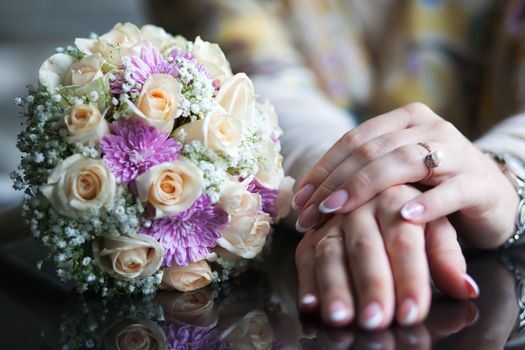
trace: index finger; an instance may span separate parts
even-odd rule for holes
[[[423,104],[419,103],[413,103],[370,119],[348,132],[339,139],[321,158],[312,168],[303,179],[298,187],[299,191],[306,186],[317,188],[328,176],[337,167],[353,152],[365,143],[384,134],[411,127],[425,123],[439,118],[432,110]],[[309,196],[296,196],[294,199],[294,207],[301,208],[308,202]]]

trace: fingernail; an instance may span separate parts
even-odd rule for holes
[[[315,186],[311,184],[307,184],[297,191],[292,200],[292,207],[294,210],[298,210],[302,208],[307,202],[310,197],[312,196],[315,191]]]
[[[301,300],[301,304],[307,306],[309,306],[314,304],[318,301],[317,300],[316,296],[311,293],[306,293]]]
[[[410,298],[405,300],[402,304],[400,308],[400,319],[399,321],[401,325],[405,326],[409,326],[413,325],[416,321],[418,314],[418,308],[416,303],[412,298],[411,300]]]
[[[303,233],[308,231],[315,226],[319,218],[320,213],[319,212],[316,205],[312,204],[302,213],[296,223],[296,230]]]
[[[347,320],[350,316],[350,312],[344,303],[340,301],[334,301],[330,306],[329,312],[330,314],[330,320],[334,322],[341,322]]]
[[[380,326],[383,320],[384,316],[383,312],[380,305],[376,302],[372,302],[364,309],[361,315],[361,324],[363,328],[367,330],[371,330],[375,329]]]
[[[480,292],[479,287],[475,281],[467,274],[464,274],[464,278],[465,282],[468,292],[468,296],[471,298],[476,298],[478,297]]]
[[[474,303],[470,303],[468,306],[468,313],[466,321],[466,325],[469,326],[475,323],[476,323],[479,318],[479,312],[478,308]]]
[[[348,201],[349,195],[347,191],[342,189],[333,193],[322,202],[319,206],[320,212],[327,214],[331,213],[339,209]]]
[[[404,205],[402,209],[401,210],[401,215],[403,218],[408,220],[417,218],[423,215],[423,214],[425,210],[424,206],[418,203],[409,203],[405,205]]]

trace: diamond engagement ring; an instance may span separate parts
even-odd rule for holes
[[[421,181],[424,181],[429,180],[434,174],[434,169],[438,167],[442,163],[444,158],[444,154],[442,151],[438,150],[433,151],[428,144],[424,143],[420,143],[416,144],[426,149],[428,153],[427,154],[424,159],[425,164],[428,169],[428,173],[426,177]]]

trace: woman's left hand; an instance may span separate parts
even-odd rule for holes
[[[297,223],[298,230],[303,231],[317,227],[326,220],[322,214],[337,213],[348,213],[391,186],[407,183],[419,183],[434,187],[404,205],[400,214],[406,219],[415,223],[426,223],[458,211],[466,239],[474,246],[481,248],[492,248],[502,244],[513,233],[518,201],[517,193],[496,163],[475,146],[450,123],[441,118],[423,104],[414,103],[369,120],[345,134],[317,163],[302,181],[294,200],[294,207],[303,209]],[[424,161],[429,152],[422,143],[439,155],[439,164],[430,178],[426,179],[430,171]]]

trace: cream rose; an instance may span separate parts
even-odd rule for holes
[[[128,104],[132,111],[135,118],[137,118],[158,129],[169,133],[173,130],[175,119],[181,115],[180,102],[182,85],[173,76],[165,74],[154,74],[146,81],[136,104],[128,100]]]
[[[271,218],[266,214],[260,214],[262,203],[260,195],[255,193],[250,193],[247,189],[249,179],[241,183],[233,181],[228,182],[222,192],[219,201],[221,207],[230,215],[230,220],[227,226],[221,230],[222,236],[218,241],[218,246],[235,255],[248,259],[253,258],[260,253],[266,241],[266,237],[270,230],[270,226]]]
[[[166,336],[162,329],[154,322],[150,320],[134,318],[125,318],[111,328],[108,332],[103,335],[104,349],[129,350],[148,350],[152,349],[161,350],[166,350],[168,349]]]
[[[175,137],[182,139],[184,143],[189,143],[194,140],[198,140],[202,142],[205,147],[217,152],[222,152],[232,156],[237,155],[242,138],[242,124],[237,120],[232,118],[226,113],[222,107],[218,106],[207,117],[184,125],[175,130]]]
[[[175,290],[183,292],[191,291],[202,288],[208,285],[212,282],[212,272],[208,264],[205,260],[201,260],[187,265],[188,266],[180,266],[174,265],[164,271],[161,287],[162,289],[171,290]]]
[[[220,325],[224,329],[221,334],[221,339],[224,339],[233,349],[253,349],[264,350],[271,349],[274,337],[272,327],[267,315],[263,311],[257,310],[253,310],[245,315],[236,322],[232,324]]]
[[[68,86],[76,86],[88,84],[102,77],[103,77],[102,66],[104,62],[101,56],[97,54],[84,57],[83,59],[78,60],[66,54],[59,53],[52,56],[43,63],[39,71],[39,82],[53,92],[59,85]]]
[[[109,133],[109,129],[108,124],[99,111],[96,106],[81,104],[83,105],[76,105],[69,109],[66,113],[64,120],[70,135],[65,139],[71,143],[80,142],[82,143],[92,141],[99,141],[106,135]]]
[[[127,55],[132,51],[132,47],[139,43],[141,39],[141,31],[134,24],[128,23],[119,23],[114,26],[112,30],[96,39],[77,38],[75,41],[75,45],[83,52],[89,55],[97,53],[113,64],[118,65],[122,64],[122,57]]]
[[[150,43],[154,46],[162,53],[163,49],[176,44],[176,39],[162,28],[157,26],[151,25],[145,25],[141,27],[140,33],[141,31],[140,36],[142,41],[146,41]]]
[[[214,300],[210,288],[202,288],[202,289],[190,291],[185,293],[162,292],[157,296],[156,300],[162,307],[164,317],[168,322],[175,323],[180,322],[186,324],[197,325],[195,326],[213,328],[216,324],[218,315],[214,307]]]
[[[222,236],[217,242],[219,246],[233,254],[237,255],[246,259],[254,259],[263,249],[268,235],[271,229],[271,217],[267,214],[260,214],[254,217],[250,216],[231,216],[229,225],[221,230]]]
[[[98,266],[104,271],[115,277],[127,279],[131,279],[150,276],[158,271],[163,261],[164,251],[161,245],[155,239],[150,236],[140,234],[129,237],[125,236],[106,236],[96,239],[93,244],[93,255]]]
[[[202,194],[203,188],[203,172],[188,159],[180,155],[175,162],[164,163],[151,168],[136,179],[136,183],[139,197],[142,202],[149,202],[156,210],[155,218],[159,218],[174,215],[189,209],[198,197]]]
[[[216,100],[232,118],[234,118],[242,122],[246,126],[250,126],[254,124],[255,106],[255,94],[253,84],[246,74],[243,73],[239,73],[224,81],[216,97]]]
[[[67,158],[53,170],[46,184],[40,187],[40,191],[49,201],[55,210],[61,214],[70,217],[77,217],[88,212],[93,212],[104,206],[111,205],[114,199],[116,188],[116,181],[113,175],[102,160],[91,159],[80,155],[74,155]]]
[[[282,165],[283,159],[282,155],[280,153],[280,144],[272,142],[269,140],[262,146],[263,160],[255,177],[260,184],[271,189],[278,189],[284,177],[284,170]]]
[[[292,200],[294,193],[293,188],[296,181],[291,177],[286,176],[281,182],[278,195],[274,203],[275,215],[274,219],[276,223],[281,219],[286,217],[290,213]]]
[[[226,79],[232,76],[232,72],[228,61],[218,44],[204,41],[198,36],[194,41],[191,53],[199,62],[206,67],[216,81],[217,80],[220,84]]]

